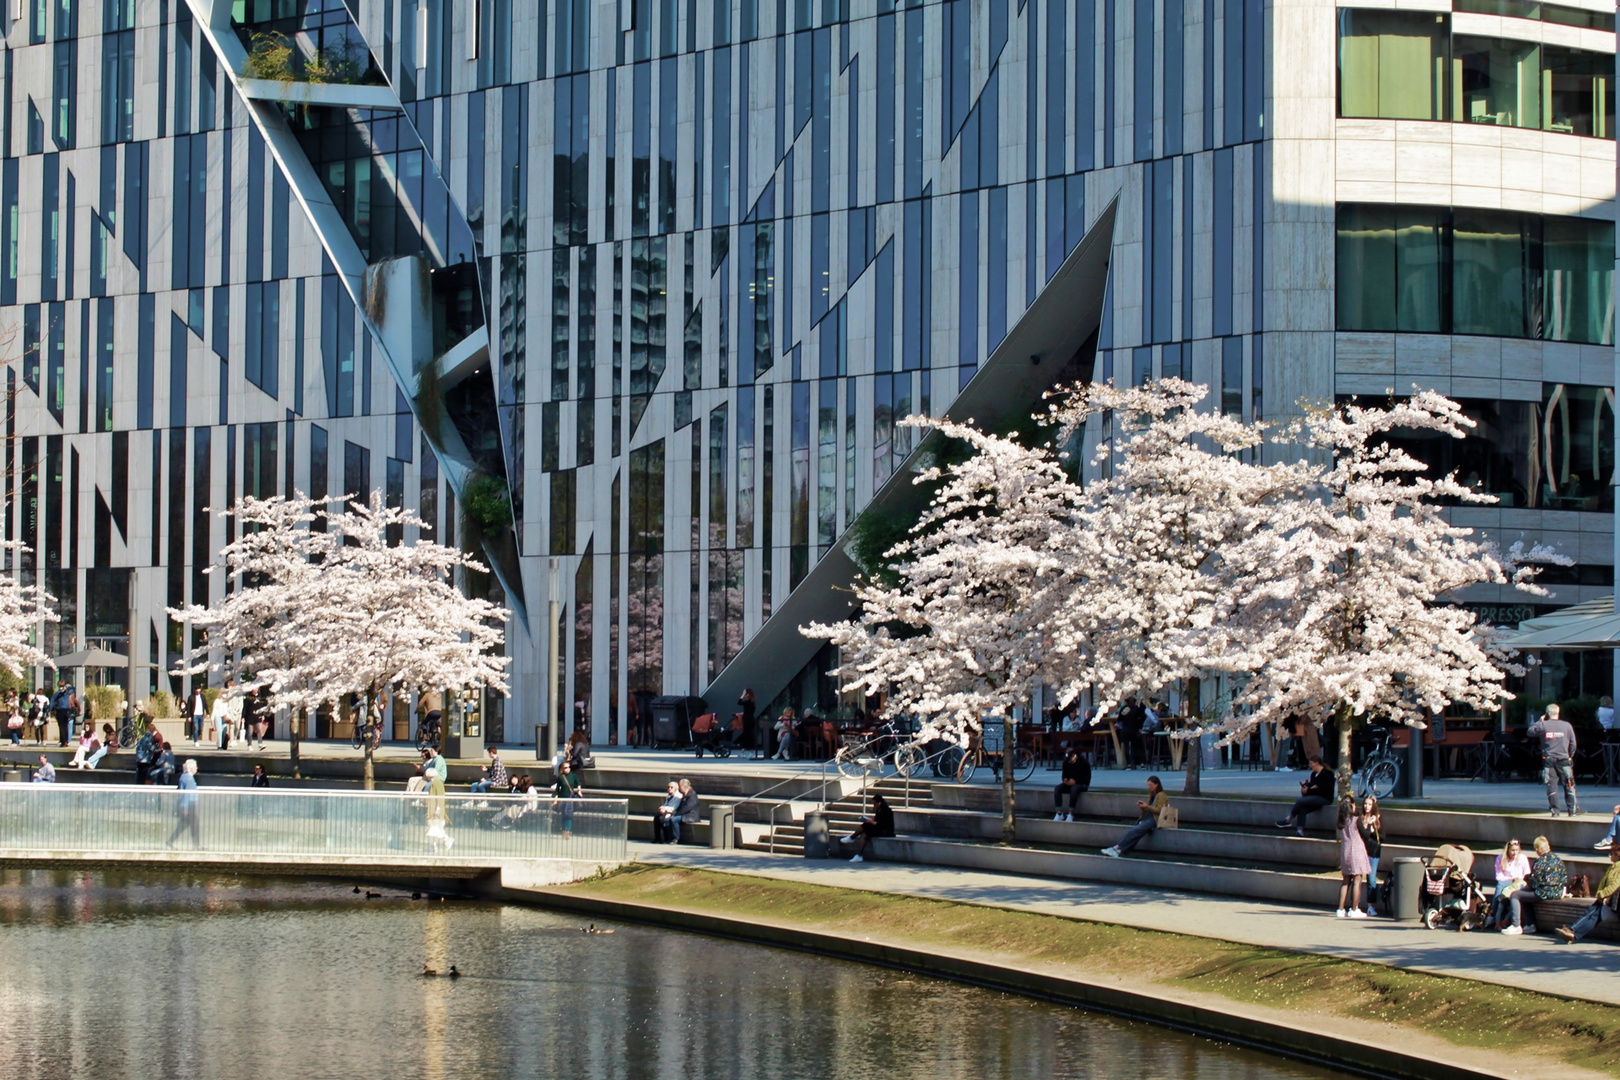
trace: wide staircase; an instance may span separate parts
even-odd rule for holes
[[[1181,828],[1157,831],[1130,855],[1116,859],[1101,855],[1102,849],[1116,843],[1137,817],[1135,792],[1089,792],[1082,798],[1081,813],[1074,822],[1053,821],[1053,798],[1049,788],[1022,789],[1017,792],[1015,844],[1001,845],[1000,788],[935,784],[928,804],[897,814],[898,836],[875,845],[879,858],[923,864],[1108,883],[1140,889],[1145,898],[1164,891],[1201,892],[1327,907],[1337,904],[1339,850],[1331,807],[1311,817],[1303,838],[1273,824],[1288,810],[1288,802],[1251,798],[1170,796],[1180,815]],[[1586,874],[1595,886],[1609,860],[1591,846],[1606,832],[1607,818],[1552,818],[1545,814],[1510,814],[1385,806],[1383,813],[1386,835],[1380,867],[1387,879],[1395,859],[1428,857],[1443,843],[1464,843],[1476,852],[1475,876],[1494,884],[1493,859],[1508,839],[1518,838],[1527,851],[1536,837],[1544,834],[1574,874]]]
[[[882,795],[896,813],[897,831],[902,831],[908,823],[902,818],[910,812],[927,810],[933,806],[933,784],[893,776],[878,778],[823,806],[810,802],[782,807],[774,827],[768,820],[762,824],[738,824],[739,846],[745,850],[768,851],[778,854],[802,855],[804,848],[804,813],[818,809],[827,816],[829,831],[833,837],[851,834],[863,818],[870,816],[873,796]]]

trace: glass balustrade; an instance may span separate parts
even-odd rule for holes
[[[204,787],[192,792],[165,787],[52,784],[0,784],[0,847],[14,852],[135,854],[174,851],[248,857],[433,860],[569,859],[606,862],[626,859],[627,802],[620,800],[535,798],[504,795],[431,795],[390,792],[306,792]]]

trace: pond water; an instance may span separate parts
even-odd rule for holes
[[[612,935],[583,935],[582,920],[519,906],[412,898],[399,888],[374,888],[376,899],[337,883],[55,871],[0,872],[0,1077],[16,1080],[201,1078],[205,1080],[538,1077],[822,1078],[1057,1077],[1289,1080],[1340,1075],[1247,1050],[1047,1003],[851,963],[667,931],[611,923]],[[463,978],[423,977],[424,964],[445,973],[455,963]]]

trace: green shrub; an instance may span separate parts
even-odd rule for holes
[[[111,720],[123,716],[125,702],[125,697],[122,687],[115,685],[92,685],[84,688],[82,696],[93,712],[94,717],[99,720]]]
[[[293,49],[286,36],[273,32],[259,32],[252,36],[252,43],[243,72],[244,77],[285,82],[294,82]]]
[[[466,516],[481,525],[486,532],[497,532],[511,526],[513,518],[505,483],[499,478],[485,474],[478,476],[469,483],[461,499],[463,512]]]
[[[175,718],[179,716],[178,702],[174,695],[164,690],[156,690],[147,699],[144,704],[145,710],[149,716],[155,719]]]

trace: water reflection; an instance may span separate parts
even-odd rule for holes
[[[376,900],[338,884],[34,871],[0,874],[0,1008],[0,1076],[11,1078],[305,1077],[692,1077],[1088,1077],[1320,1078],[1330,1073],[1076,1010],[858,965],[629,925],[603,936],[581,935],[578,920],[520,907],[410,899],[408,892],[386,887]],[[442,972],[456,963],[463,979],[421,977],[424,962]]]

